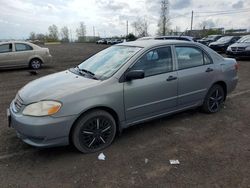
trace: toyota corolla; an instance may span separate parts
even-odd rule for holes
[[[150,120],[192,108],[201,107],[205,113],[216,113],[221,109],[227,95],[236,87],[238,78],[237,73],[238,66],[235,59],[224,58],[209,48],[201,44],[182,41],[175,41],[146,40],[117,44],[98,53],[77,66],[64,71],[40,78],[29,83],[19,90],[8,111],[9,125],[16,130],[18,137],[28,144],[39,147],[48,147],[72,144],[80,151],[84,153],[95,152],[103,149],[110,145],[119,131],[130,126]]]

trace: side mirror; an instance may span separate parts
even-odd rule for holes
[[[133,71],[128,71],[130,72],[126,73],[125,77],[127,81],[129,81],[137,79],[141,79],[145,77],[145,72],[142,70],[131,70]]]

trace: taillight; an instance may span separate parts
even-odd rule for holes
[[[239,64],[236,62],[234,66],[236,71],[238,71],[239,67]]]

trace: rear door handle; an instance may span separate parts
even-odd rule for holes
[[[168,77],[166,81],[172,81],[177,79],[177,77],[171,75],[171,76]]]
[[[208,68],[207,67],[206,72],[212,72],[214,70],[212,68]]]

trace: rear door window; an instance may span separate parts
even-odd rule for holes
[[[0,53],[5,53],[12,52],[12,43],[8,43],[10,44],[6,44],[0,45]]]
[[[201,66],[207,64],[211,64],[212,62],[212,60],[201,50],[199,48],[186,46],[181,46],[179,47],[175,47],[176,51],[177,58],[178,62],[178,68],[179,70],[186,69],[194,67]]]
[[[16,43],[15,46],[16,51],[26,51],[33,50],[33,48],[29,45],[20,43]]]

